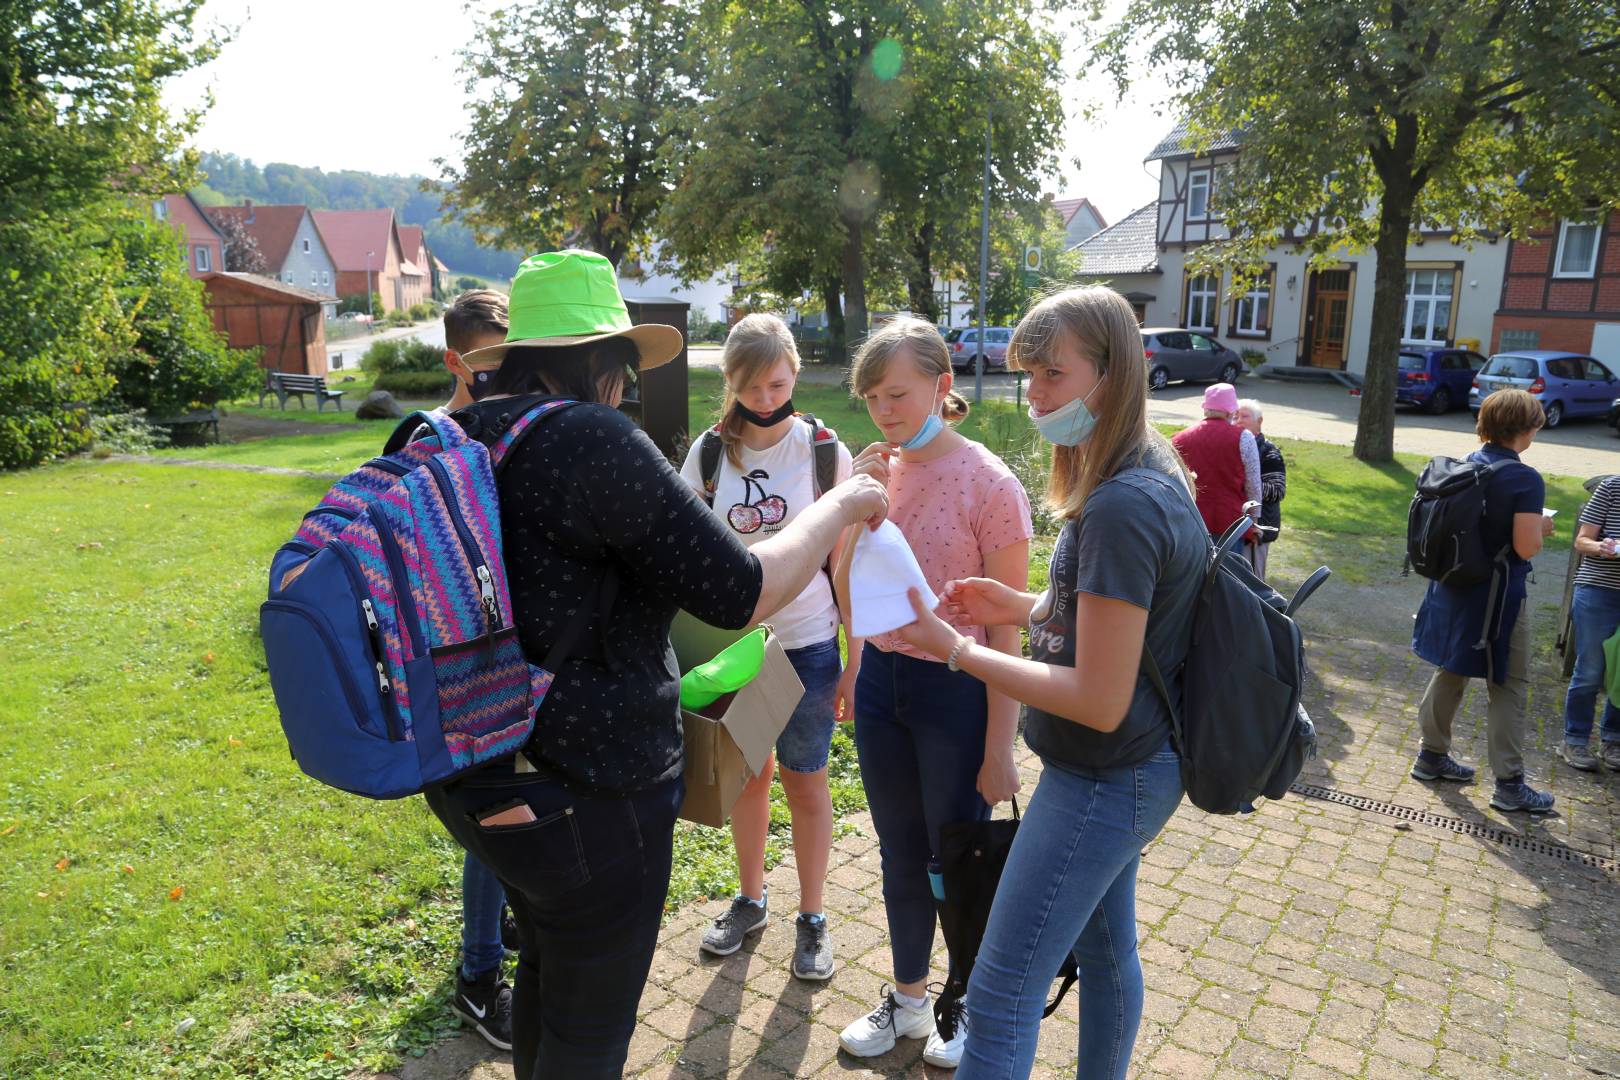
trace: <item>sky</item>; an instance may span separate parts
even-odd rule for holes
[[[381,173],[436,175],[435,159],[456,156],[467,103],[456,56],[471,34],[460,0],[211,0],[202,11],[201,25],[234,27],[230,42],[213,62],[171,81],[164,96],[172,108],[196,107],[210,91],[215,99],[194,141],[199,150],[229,152],[261,164],[276,161],[331,170],[352,169]],[[1080,57],[1065,57],[1074,76],[1063,90],[1069,120],[1058,156],[1063,173],[1049,188],[1060,197],[1086,196],[1111,224],[1154,198],[1157,174],[1144,170],[1142,159],[1173,124],[1154,110],[1167,94],[1161,79],[1143,78],[1125,103],[1108,102],[1095,124],[1080,119],[1081,104],[1108,93],[1100,78],[1080,77]],[[1125,0],[1108,0],[1109,13],[1120,11]]]

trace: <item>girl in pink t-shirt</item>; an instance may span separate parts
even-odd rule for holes
[[[870,1013],[845,1027],[840,1042],[853,1056],[872,1057],[892,1049],[896,1036],[928,1037],[923,1060],[938,1067],[956,1067],[966,1028],[958,1021],[948,1039],[937,1032],[925,989],[937,915],[929,872],[936,871],[941,826],[988,818],[991,806],[1014,796],[1020,786],[1012,752],[1018,717],[1018,703],[907,644],[894,633],[872,637],[849,665],[859,668],[855,683],[855,737],[864,785],[879,842],[896,989]],[[901,317],[885,324],[862,344],[850,380],[885,439],[865,449],[853,467],[886,482],[890,499],[889,519],[899,526],[936,594],[950,581],[972,576],[995,578],[1020,591],[1026,586],[1032,524],[1027,494],[1000,458],[950,427],[968,414],[968,403],[952,390],[953,366],[937,328],[922,320]],[[1017,627],[965,628],[978,643],[1015,656],[1021,653]],[[847,590],[847,558],[839,572]]]

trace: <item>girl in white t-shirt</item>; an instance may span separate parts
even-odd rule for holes
[[[776,316],[755,313],[740,320],[726,338],[722,365],[726,386],[719,427],[694,440],[681,475],[712,504],[713,510],[750,546],[780,531],[827,488],[851,476],[851,456],[832,431],[794,413],[791,399],[801,362],[788,327]],[[830,742],[837,716],[848,712],[854,686],[843,677],[838,640],[841,619],[828,574],[822,574],[770,620],[804,686],[804,695],[776,744],[775,756],[791,816],[793,845],[801,893],[792,974],[803,979],[825,981],[832,974],[832,956],[822,899],[831,843],[832,809],[827,777]],[[773,761],[768,761],[760,776],[746,786],[731,813],[741,886],[739,894],[704,935],[702,949],[715,955],[730,955],[767,920],[764,856],[768,829]],[[817,481],[817,457],[831,465]],[[851,637],[848,649],[855,654],[863,644]]]

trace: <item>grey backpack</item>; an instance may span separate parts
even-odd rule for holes
[[[1292,614],[1331,573],[1325,566],[1315,571],[1288,601],[1257,576],[1238,549],[1251,520],[1243,516],[1212,545],[1202,586],[1194,605],[1190,646],[1181,669],[1180,702],[1172,700],[1163,674],[1144,643],[1141,666],[1168,709],[1187,796],[1195,807],[1210,813],[1227,814],[1251,810],[1257,797],[1281,798],[1316,751],[1315,729],[1300,702],[1304,675],[1303,641]]]

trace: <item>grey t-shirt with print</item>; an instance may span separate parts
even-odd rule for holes
[[[1144,469],[1125,470],[1100,484],[1089,497],[1079,519],[1066,522],[1051,558],[1048,590],[1032,616],[1030,638],[1031,658],[1048,664],[1074,666],[1077,593],[1122,600],[1149,611],[1145,639],[1174,697],[1180,690],[1179,670],[1187,652],[1193,606],[1207,562],[1208,535],[1179,479],[1169,475],[1161,459]],[[1170,718],[1150,681],[1138,672],[1132,701],[1118,730],[1105,733],[1031,707],[1027,714],[1025,737],[1028,745],[1049,763],[1086,772],[1137,766],[1159,750],[1170,734]]]

